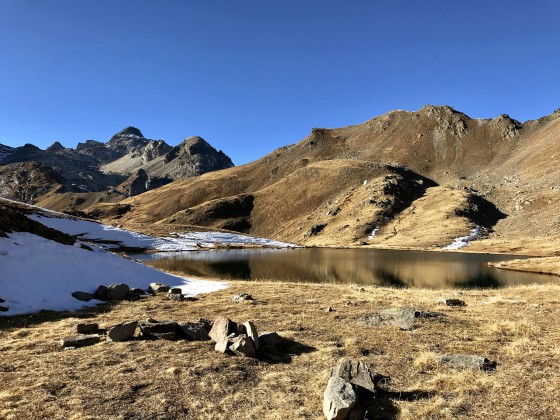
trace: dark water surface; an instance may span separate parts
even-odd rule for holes
[[[211,278],[247,280],[267,280],[324,283],[340,283],[403,287],[438,288],[492,288],[518,285],[557,282],[557,277],[547,275],[501,270],[486,266],[488,262],[494,262],[520,258],[516,256],[479,254],[389,250],[310,248],[301,249],[251,249],[235,250],[195,251],[176,253],[161,253],[134,257],[154,267],[183,273],[187,275]]]

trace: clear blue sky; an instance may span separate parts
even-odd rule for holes
[[[236,1],[138,0],[0,0],[0,143],[16,146],[31,142],[43,148],[59,139],[67,148],[87,139],[107,141],[111,135],[128,125],[137,126],[147,138],[162,139],[173,145],[192,135],[200,135],[241,164],[258,158],[278,147],[297,142],[315,127],[336,127],[358,123],[394,109],[415,110],[428,103],[451,106],[479,119],[506,113],[522,121],[546,115],[560,107],[560,1],[418,1],[240,0]]]

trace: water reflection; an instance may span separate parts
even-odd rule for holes
[[[493,288],[502,286],[553,282],[555,278],[547,275],[498,270],[487,266],[487,262],[520,258],[514,256],[409,251],[310,248],[308,249],[261,249],[239,250],[199,251],[145,255],[138,257],[150,265],[162,269],[181,272],[187,275],[229,279],[267,280],[325,283],[350,283],[396,287],[437,288],[451,287],[460,288]]]

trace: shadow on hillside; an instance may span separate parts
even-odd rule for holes
[[[69,318],[88,319],[94,318],[99,315],[111,311],[113,304],[108,302],[105,302],[93,307],[89,307],[74,311],[41,311],[36,313],[20,315],[6,316],[0,316],[0,330],[7,330],[19,328],[23,328],[40,324],[47,322],[53,322]]]
[[[390,420],[399,418],[400,411],[395,401],[413,401],[430,398],[434,395],[434,393],[420,390],[402,392],[390,391],[382,389],[378,389],[374,395],[368,391],[363,389],[359,389],[358,400],[364,401],[355,408],[357,412],[355,418],[367,420]]]
[[[258,357],[259,360],[273,364],[286,363],[290,363],[293,356],[298,356],[305,353],[316,352],[316,348],[293,340],[282,337],[280,337],[280,341],[272,348],[266,348],[262,349]]]

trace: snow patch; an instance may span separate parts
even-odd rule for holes
[[[454,250],[463,248],[469,245],[470,242],[477,239],[480,235],[481,227],[477,226],[473,228],[468,236],[459,237],[455,239],[453,243],[444,247],[443,250]]]
[[[297,245],[267,239],[238,234],[218,232],[198,232],[176,233],[169,237],[159,238],[89,221],[64,217],[49,217],[33,213],[29,218],[42,224],[70,235],[75,235],[82,239],[106,242],[100,245],[106,249],[116,248],[120,246],[149,249],[164,251],[182,251],[197,250],[201,248],[212,248],[218,245],[245,245],[264,246],[282,248],[294,247]],[[108,242],[118,242],[118,245],[113,243]]]
[[[76,310],[84,306],[93,306],[100,301],[81,302],[70,296],[73,291],[83,291],[93,293],[99,284],[125,283],[132,287],[138,287],[146,289],[151,282],[158,282],[181,288],[183,293],[189,295],[212,292],[227,287],[227,283],[194,279],[168,274],[112,253],[97,249],[90,251],[81,248],[61,244],[27,232],[17,232],[0,239],[0,285],[1,297],[7,301],[2,304],[10,309],[6,312],[2,312],[0,315],[12,315],[36,312],[40,310]]]
[[[368,237],[368,240],[372,240],[376,235],[379,230],[379,228],[377,227],[373,229],[371,233]]]

